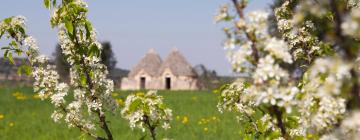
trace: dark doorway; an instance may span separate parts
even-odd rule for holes
[[[140,89],[145,89],[146,87],[146,78],[145,77],[141,77],[140,80]]]
[[[171,88],[171,78],[170,77],[166,77],[165,80],[165,88],[168,90],[172,89]]]

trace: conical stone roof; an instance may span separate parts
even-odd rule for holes
[[[159,72],[158,75],[159,75],[163,74],[166,69],[169,68],[174,75],[179,76],[197,76],[195,72],[192,67],[183,56],[177,49],[173,49],[169,55],[166,58],[162,64],[158,72]]]
[[[159,68],[162,64],[162,60],[160,56],[152,49],[150,49],[150,50],[140,61],[130,72],[129,75],[129,77],[133,77],[137,74],[142,70],[151,76],[157,76]]]

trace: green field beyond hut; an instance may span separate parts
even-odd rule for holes
[[[171,123],[171,129],[166,131],[159,129],[159,139],[167,138],[177,140],[205,140],[209,139],[216,140],[230,140],[239,138],[241,130],[240,125],[234,125],[236,123],[235,114],[220,114],[216,108],[217,102],[217,95],[210,91],[159,91],[159,95],[162,95],[166,104],[174,111],[173,118],[174,119]],[[13,88],[9,89],[1,88],[0,91],[0,140],[67,140],[90,139],[87,135],[81,134],[77,128],[68,129],[66,125],[62,124],[54,123],[50,116],[51,116],[54,107],[47,101],[42,101],[32,92],[32,88]],[[145,135],[138,129],[131,130],[127,121],[122,118],[118,109],[117,114],[113,115],[109,114],[109,122],[111,125],[111,129],[114,133],[115,139],[130,140],[140,140]],[[128,94],[140,92],[116,91],[113,95],[121,106],[124,100]],[[146,139],[151,138],[147,135]]]

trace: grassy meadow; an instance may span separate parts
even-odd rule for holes
[[[165,103],[173,110],[173,120],[171,124],[171,129],[167,130],[159,129],[157,139],[169,138],[176,140],[226,140],[239,139],[241,131],[240,125],[235,121],[235,115],[230,113],[220,114],[217,110],[216,106],[217,102],[217,95],[209,91],[159,91],[159,94],[164,96]],[[65,140],[92,139],[87,136],[82,134],[75,128],[67,128],[66,124],[62,123],[54,123],[50,117],[52,113],[53,108],[49,101],[42,101],[35,96],[31,88],[0,88],[0,140]],[[120,115],[120,109],[117,114],[113,115],[108,114],[108,120],[115,139],[120,140],[138,140],[145,134],[137,129],[131,130],[128,123]],[[117,91],[112,95],[118,100],[118,104],[122,104],[126,97],[131,92]],[[150,139],[148,133],[146,139]]]

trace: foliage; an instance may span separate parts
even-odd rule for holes
[[[230,111],[239,113],[238,118],[245,126],[249,126],[242,138],[247,139],[349,139],[355,138],[359,135],[357,122],[349,127],[344,127],[344,123],[352,119],[351,114],[357,114],[355,109],[359,107],[359,72],[358,63],[359,45],[357,33],[359,21],[358,16],[359,6],[358,1],[332,0],[322,0],[318,1],[306,0],[302,1],[292,0],[287,0],[283,2],[277,2],[272,13],[257,11],[250,12],[246,14],[242,11],[247,7],[248,0],[231,0],[232,6],[228,4],[221,7],[218,15],[214,18],[218,22],[225,22],[232,26],[223,28],[227,38],[224,44],[229,59],[235,72],[245,73],[249,75],[249,79],[237,81],[222,88],[218,107],[220,111]],[[275,24],[277,28],[277,33],[272,29]],[[271,19],[268,15],[274,15],[275,19]]]
[[[156,134],[155,129],[159,126],[161,125],[164,129],[168,129],[170,128],[170,124],[169,123],[172,119],[172,110],[166,107],[164,103],[163,102],[163,97],[161,96],[156,95],[156,91],[149,91],[149,92],[145,94],[140,92],[134,95],[129,95],[126,100],[125,102],[125,106],[121,113],[125,119],[129,120],[131,129],[136,127],[140,128],[144,132],[146,127],[149,131],[153,140],[157,139],[156,138]]]
[[[116,68],[116,64],[117,62],[113,52],[111,43],[106,41],[101,43],[103,47],[102,49],[101,56],[101,63],[105,65],[108,69],[110,73]]]

